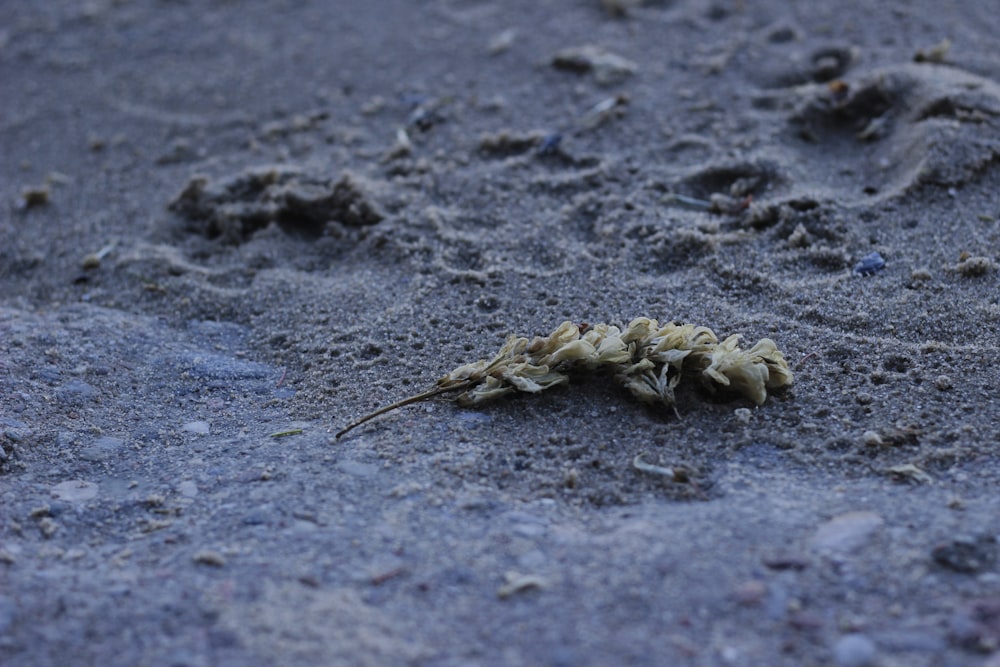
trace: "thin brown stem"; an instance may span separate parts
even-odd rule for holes
[[[468,387],[472,384],[469,380],[455,384],[446,386],[437,386],[424,392],[405,398],[386,406],[380,408],[352,422],[341,430],[334,436],[336,440],[348,432],[374,418],[386,413],[408,405],[429,399],[435,396],[464,389]]]

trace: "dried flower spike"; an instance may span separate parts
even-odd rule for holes
[[[534,393],[568,382],[570,372],[607,370],[637,399],[674,409],[674,390],[684,377],[695,377],[709,390],[723,388],[738,392],[759,405],[764,403],[768,390],[791,385],[793,378],[785,358],[772,340],[764,338],[748,350],[739,348],[739,336],[733,335],[720,342],[714,332],[706,327],[669,323],[661,325],[654,319],[636,318],[623,330],[614,325],[598,324],[581,328],[566,320],[548,336],[531,339],[511,335],[494,357],[458,367],[437,381],[436,385],[424,392],[384,407],[353,422],[339,432],[337,438],[373,418],[392,410],[445,393],[459,392],[458,401],[461,405],[477,405],[515,391]]]

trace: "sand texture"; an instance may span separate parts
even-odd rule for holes
[[[1000,666],[1000,418],[995,361],[1000,349],[1000,14],[987,3],[736,0],[457,0],[141,2],[63,0],[5,6],[0,23],[0,665],[57,665],[725,665]],[[662,371],[670,400],[644,405],[616,367],[579,364],[543,392],[517,377],[518,392],[463,408],[449,393],[378,416],[336,439],[337,432],[366,413],[427,389],[458,366],[493,357],[512,333],[531,341],[570,321],[584,333],[599,322],[623,328],[638,317],[711,328],[720,341],[737,333],[745,350],[766,337],[783,353],[795,382],[753,391],[700,375],[709,361]]]

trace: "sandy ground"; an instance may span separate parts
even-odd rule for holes
[[[99,0],[5,6],[0,36],[0,664],[49,665],[1000,665],[1000,575],[997,564],[1000,403],[996,402],[1000,253],[1000,17],[984,3],[636,0],[131,3]],[[575,376],[568,386],[466,409],[443,397],[386,414],[335,440],[337,430],[368,411],[423,390],[457,365],[491,356],[510,333],[544,336],[564,320],[623,325],[638,316],[708,326],[719,334],[774,339],[791,364],[796,382],[761,405],[686,381],[677,388],[677,411],[643,407],[606,375]],[[634,467],[635,458],[684,472],[679,482]]]

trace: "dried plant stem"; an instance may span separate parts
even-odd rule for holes
[[[677,480],[677,474],[674,469],[648,463],[643,460],[642,454],[637,454],[633,460],[633,467],[642,472],[665,477],[671,480]]]
[[[468,388],[472,382],[466,382],[450,386],[438,386],[423,392],[400,400],[388,405],[384,406],[357,419],[336,433],[335,438],[338,439],[346,433],[376,417],[391,411],[443,394],[462,390]]]

